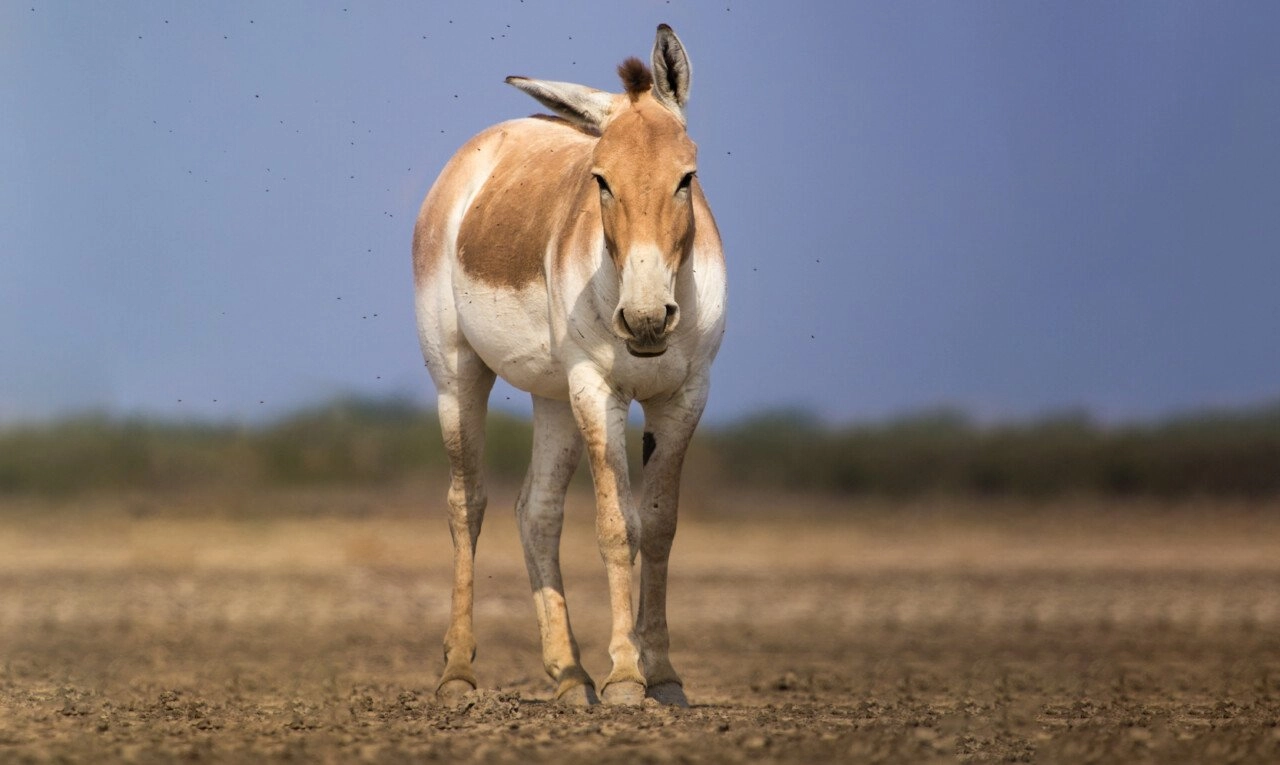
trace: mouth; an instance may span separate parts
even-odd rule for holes
[[[659,348],[644,348],[635,346],[628,342],[626,347],[630,355],[639,358],[651,358],[661,356],[668,350],[665,345]]]

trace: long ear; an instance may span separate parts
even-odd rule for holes
[[[691,65],[684,47],[670,26],[661,23],[658,27],[652,58],[655,97],[684,121],[685,119],[684,109],[688,101],[691,78]]]
[[[598,131],[607,117],[613,102],[613,94],[573,83],[539,80],[516,76],[508,76],[505,81],[530,95],[548,108],[575,124]]]

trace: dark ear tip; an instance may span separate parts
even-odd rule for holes
[[[514,85],[518,82],[526,81],[529,78],[521,76],[511,75],[513,76],[507,76],[504,80],[505,83]]]
[[[672,27],[665,23],[660,23],[657,28],[657,33],[673,33]]]

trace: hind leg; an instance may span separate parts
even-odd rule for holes
[[[560,567],[559,550],[566,490],[581,457],[582,441],[569,403],[533,396],[533,454],[529,470],[516,507],[516,512],[541,636],[544,668],[556,685],[555,696],[559,701],[575,704],[591,704],[597,701],[593,681],[582,666],[578,646],[571,630]]]
[[[448,492],[449,524],[454,550],[454,575],[450,621],[444,640],[445,665],[436,695],[441,701],[452,702],[477,686],[472,666],[476,651],[473,623],[474,556],[487,502],[483,479],[482,458],[488,397],[496,376],[468,346],[463,346],[450,356],[436,360],[432,370],[438,393],[437,404],[443,439],[450,462],[450,486]]]

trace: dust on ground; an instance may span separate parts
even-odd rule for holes
[[[889,507],[848,506],[815,513],[804,498],[747,499],[744,512],[684,517],[673,555],[669,605],[674,663],[682,673],[692,708],[570,709],[550,703],[517,533],[502,496],[492,502],[477,561],[478,692],[460,706],[433,703],[449,597],[450,547],[440,514],[409,509],[433,498],[371,495],[259,499],[256,513],[204,513],[152,498],[75,507],[0,506],[0,761],[613,762],[1278,762],[1280,753],[1280,508],[1273,505],[952,507],[941,502]],[[607,673],[607,597],[585,497],[572,500],[563,548],[570,611],[588,670],[599,679]]]

